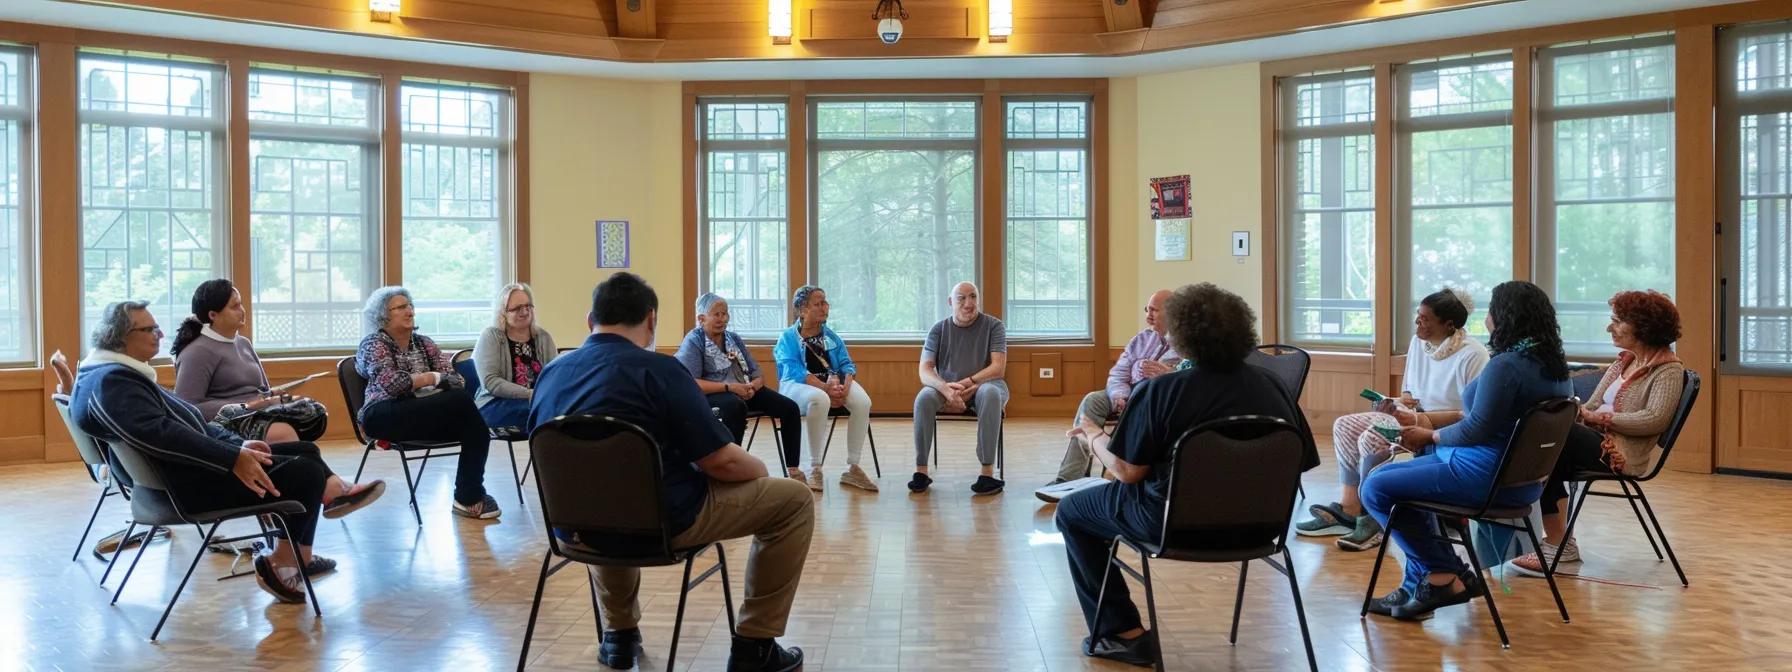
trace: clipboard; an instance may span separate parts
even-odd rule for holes
[[[329,371],[320,371],[298,379],[276,386],[269,388],[266,394],[270,396],[280,395],[291,389],[295,388],[314,379],[328,375]]]

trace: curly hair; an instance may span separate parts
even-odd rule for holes
[[[1169,340],[1177,352],[1192,360],[1203,369],[1214,371],[1233,371],[1242,366],[1247,356],[1257,344],[1254,312],[1244,298],[1210,283],[1199,283],[1178,288],[1166,302],[1164,309]]]
[[[1622,291],[1614,295],[1608,302],[1612,309],[1614,319],[1630,324],[1635,338],[1640,342],[1651,347],[1666,348],[1676,342],[1681,336],[1680,318],[1675,304],[1666,294],[1652,290]]]
[[[1533,343],[1526,353],[1542,365],[1546,376],[1553,380],[1565,380],[1569,374],[1556,313],[1550,297],[1539,287],[1529,282],[1515,280],[1502,283],[1494,287],[1488,312],[1492,330],[1489,346],[1493,354],[1497,355],[1508,351],[1527,338]]]

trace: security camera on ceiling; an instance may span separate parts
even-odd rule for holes
[[[880,40],[885,44],[894,44],[899,41],[903,33],[903,20],[908,18],[908,14],[901,4],[901,0],[879,0],[873,13],[872,18],[878,22],[877,33]]]

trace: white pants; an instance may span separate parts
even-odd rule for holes
[[[817,465],[829,433],[831,401],[824,390],[802,382],[782,381],[779,392],[796,403],[804,420],[806,453],[799,462],[790,466],[806,469]],[[849,413],[847,463],[857,466],[869,431],[871,400],[866,391],[855,381],[851,385],[845,400],[845,407]]]

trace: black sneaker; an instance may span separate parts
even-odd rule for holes
[[[1001,492],[1005,484],[1005,481],[986,475],[980,475],[977,480],[971,485],[971,489],[974,495],[981,496],[993,495]]]
[[[1159,651],[1155,631],[1147,631],[1138,637],[1128,640],[1110,636],[1092,642],[1090,638],[1083,638],[1083,650],[1085,655],[1143,667],[1155,667]]]
[[[916,493],[924,492],[930,487],[932,480],[927,474],[920,472],[915,472],[913,477],[908,484],[908,488],[911,492]]]
[[[1411,595],[1405,588],[1401,587],[1386,595],[1370,602],[1368,612],[1382,616],[1392,616],[1394,608],[1406,603],[1411,599]]]
[[[804,661],[803,651],[797,647],[782,648],[773,638],[760,639],[734,636],[732,640],[732,648],[727,668],[728,672],[791,672],[802,669]]]
[[[627,670],[635,667],[635,660],[642,650],[640,633],[638,627],[624,630],[607,630],[602,633],[599,655],[600,662],[605,665],[614,669]]]
[[[485,495],[479,503],[471,505],[464,505],[458,502],[454,502],[452,510],[455,515],[477,519],[494,519],[500,516],[501,512],[495,499],[489,495]]]
[[[1434,615],[1434,611],[1439,608],[1467,603],[1473,596],[1473,590],[1465,586],[1462,590],[1452,591],[1450,585],[1438,586],[1426,582],[1421,584],[1411,600],[1393,609],[1391,615],[1398,620],[1416,621],[1429,619]]]

